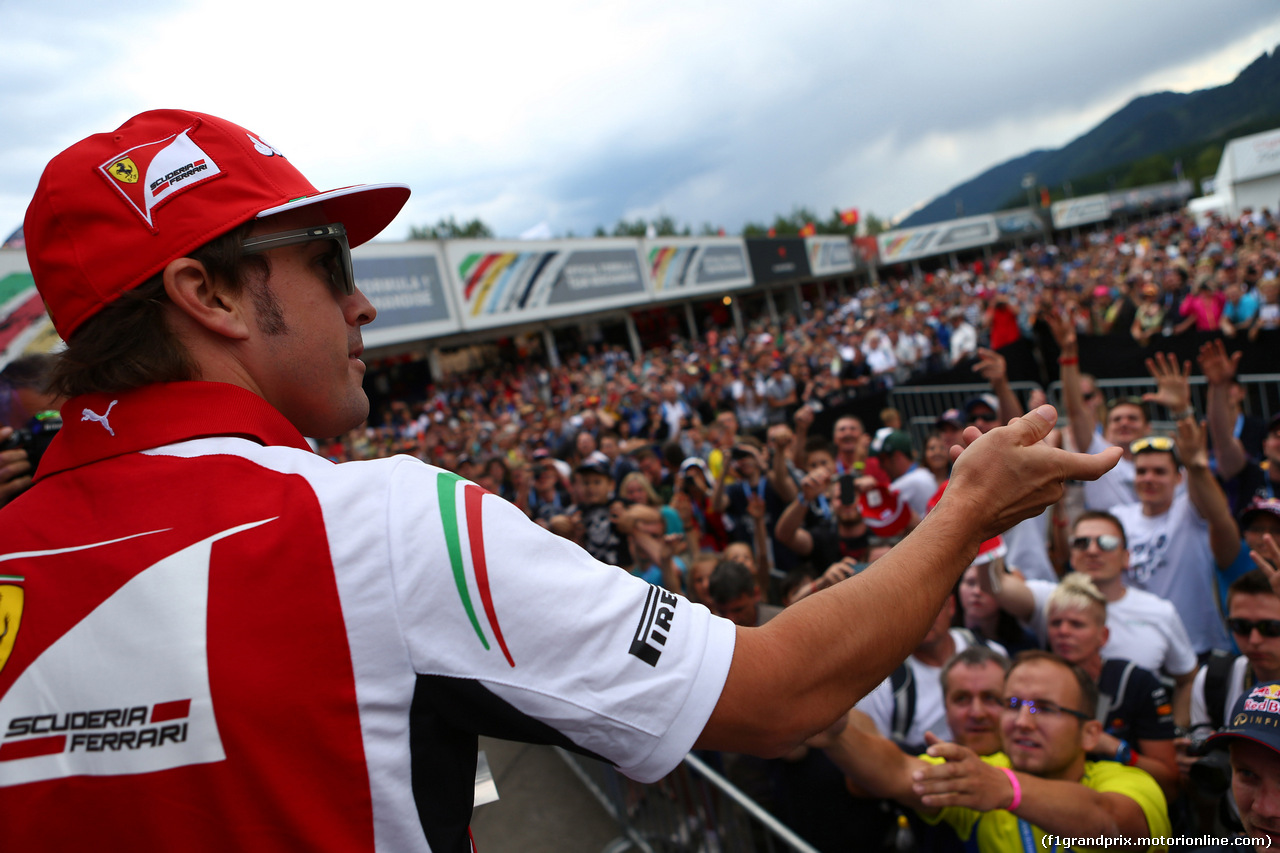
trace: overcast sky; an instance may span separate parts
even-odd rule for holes
[[[1229,82],[1248,63],[1280,43],[1280,4],[1272,0],[1076,0],[1072,2],[772,2],[705,0],[486,2],[230,0],[142,0],[108,3],[74,0],[0,0],[0,240],[19,224],[44,164],[63,147],[152,107],[178,107],[222,115],[256,132],[292,159],[318,188],[386,181],[410,184],[414,197],[382,237],[403,240],[412,224],[430,224],[444,216],[481,217],[501,236],[514,236],[544,221],[557,236],[664,213],[697,229],[706,222],[732,233],[803,204],[826,216],[835,206],[894,217],[1011,156],[1067,143],[1137,95],[1165,90],[1188,91]]]

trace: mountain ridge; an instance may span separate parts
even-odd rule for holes
[[[1020,182],[1027,173],[1035,174],[1037,187],[1047,187],[1055,199],[1065,195],[1064,185],[1069,183],[1074,196],[1174,179],[1177,165],[1188,178],[1203,178],[1214,174],[1223,144],[1231,138],[1280,126],[1280,48],[1262,54],[1227,84],[1182,94],[1168,91],[1139,95],[1078,138],[1057,149],[1038,149],[1002,162],[941,194],[898,223],[898,228],[923,225],[955,218],[959,209],[966,217],[1026,205],[1027,195]]]

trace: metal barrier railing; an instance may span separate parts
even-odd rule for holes
[[[689,754],[675,771],[650,786],[627,779],[612,766],[556,748],[557,752],[617,823],[622,834],[601,853],[617,853],[634,848],[645,853],[755,853],[759,851],[793,851],[799,853],[819,852],[693,754]]]
[[[979,394],[991,392],[986,384],[971,383],[960,385],[910,386],[893,389],[888,403],[899,411],[918,448],[922,448],[939,415],[950,408],[960,408],[969,399]],[[1280,411],[1280,374],[1251,374],[1238,377],[1246,395],[1244,411],[1258,416],[1265,422]],[[1097,386],[1107,400],[1128,397],[1139,397],[1156,389],[1156,381],[1150,377],[1095,380]],[[1208,384],[1203,376],[1191,376],[1190,381],[1193,407],[1204,418]],[[1066,427],[1061,382],[1054,382],[1045,390],[1049,401],[1057,408],[1060,416],[1059,426]],[[1176,427],[1156,405],[1149,408],[1154,432],[1171,433]],[[1033,382],[1018,382],[1010,384],[1021,401],[1025,402],[1030,391],[1041,386]]]
[[[980,394],[991,393],[990,385],[983,383],[896,387],[889,394],[889,405],[897,409],[902,416],[904,427],[911,435],[917,449],[923,450],[928,435],[934,428],[938,417],[951,408],[961,409],[968,400]],[[1027,381],[1010,383],[1013,389],[1020,399],[1025,401],[1031,391],[1040,387],[1037,383]]]
[[[1280,410],[1280,374],[1250,374],[1237,377],[1245,392],[1244,410],[1247,414],[1258,415],[1265,423]],[[1095,380],[1097,386],[1107,400],[1133,396],[1140,397],[1145,393],[1155,390],[1156,382],[1147,376],[1140,378],[1106,379]],[[1207,382],[1203,376],[1191,376],[1190,381],[1192,402],[1200,416],[1204,416],[1207,399]],[[1050,401],[1061,410],[1062,382],[1053,382],[1046,391]],[[1150,413],[1158,418],[1162,413],[1157,410]],[[1172,422],[1168,422],[1168,427],[1172,429]]]

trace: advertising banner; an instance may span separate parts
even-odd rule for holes
[[[392,243],[367,243],[351,251],[357,287],[370,299],[378,313],[374,321],[362,330],[365,346],[380,346],[457,333],[462,330],[446,284],[444,256],[439,243],[431,241],[411,241]]]
[[[637,240],[598,239],[525,242],[449,240],[444,247],[464,329],[481,329],[584,314],[616,308],[629,307],[650,298]]]
[[[805,240],[805,238],[748,238],[746,242],[753,277],[756,283],[765,284],[777,282],[803,280],[811,277]]]
[[[670,237],[644,241],[643,250],[655,296],[660,299],[687,295],[700,291],[721,291],[749,287],[753,282],[744,243],[741,239],[712,237],[686,238]]]
[[[980,215],[915,228],[894,230],[878,235],[880,265],[901,263],[925,257],[992,244],[999,238],[999,232],[993,215]]]
[[[1192,186],[1189,180],[1169,182],[1109,193],[1109,204],[1112,212],[1140,213],[1153,208],[1163,208],[1185,204],[1192,194]]]
[[[1051,206],[1051,217],[1055,229],[1063,229],[1108,220],[1112,214],[1108,194],[1102,193],[1054,202]]]
[[[806,242],[810,271],[815,278],[851,274],[855,268],[855,259],[850,240],[846,237],[838,235],[807,237]]]
[[[1019,208],[994,214],[998,231],[1002,237],[1016,237],[1042,234],[1044,229],[1041,218],[1030,208]]]

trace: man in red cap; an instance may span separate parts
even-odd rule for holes
[[[532,522],[518,508],[451,473],[405,457],[337,465],[311,452],[304,438],[339,435],[367,417],[361,330],[377,313],[354,280],[349,247],[371,239],[395,217],[409,196],[405,186],[359,186],[320,193],[262,136],[212,115],[161,109],[75,144],[46,167],[24,223],[32,275],[67,346],[54,372],[54,387],[71,398],[31,489],[0,511],[0,731],[0,817],[6,849],[251,850],[255,849],[466,851],[478,734],[553,743],[601,756],[639,780],[660,779],[694,746],[778,755],[829,724],[898,664],[918,641],[979,542],[1061,497],[1063,479],[1096,478],[1115,458],[1066,455],[1039,443],[1057,417],[1049,407],[980,438],[957,459],[948,494],[913,536],[856,579],[807,598],[762,628],[743,628],[602,563]]]

